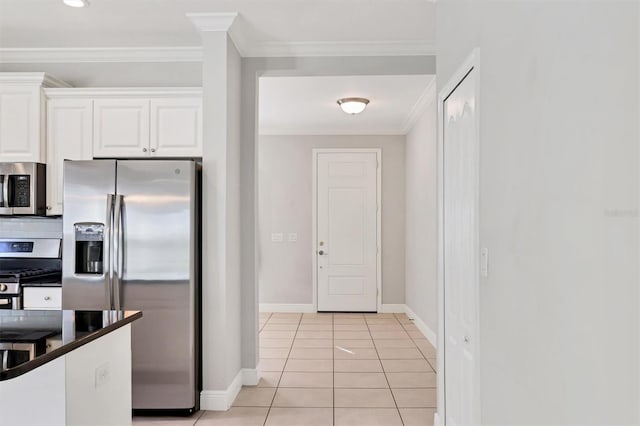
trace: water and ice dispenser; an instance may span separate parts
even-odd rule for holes
[[[76,274],[90,274],[101,275],[103,272],[105,225],[101,223],[76,223],[74,226],[76,246],[76,255],[75,270]]]

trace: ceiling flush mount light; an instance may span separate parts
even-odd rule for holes
[[[345,113],[350,114],[358,114],[362,112],[365,108],[369,102],[369,100],[365,98],[350,97],[346,98],[338,99],[337,103]]]
[[[68,6],[78,8],[90,6],[88,0],[63,0],[63,3]]]

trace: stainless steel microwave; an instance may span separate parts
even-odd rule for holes
[[[0,163],[0,215],[45,215],[46,211],[46,168],[45,164],[37,163]]]

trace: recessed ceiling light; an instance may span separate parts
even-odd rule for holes
[[[63,0],[64,4],[68,6],[78,8],[90,6],[88,0]]]
[[[341,108],[345,113],[352,114],[358,114],[362,112],[366,107],[369,102],[369,100],[365,98],[350,97],[346,98],[338,99],[337,103],[339,104]]]

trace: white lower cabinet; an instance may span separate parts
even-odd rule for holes
[[[92,99],[74,99],[62,98],[60,99],[48,99],[47,105],[47,215],[61,215],[63,211],[63,166],[64,160],[92,160],[93,103]]]
[[[28,310],[32,309],[39,310],[60,310],[62,307],[61,298],[62,300],[62,291],[61,287],[25,287],[23,290],[23,309]]]

